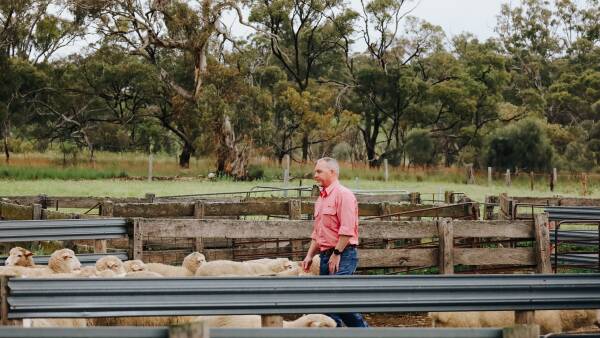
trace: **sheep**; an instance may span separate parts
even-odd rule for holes
[[[262,327],[261,315],[230,315],[228,316],[199,316],[194,318],[193,321],[203,321],[208,327],[219,328],[258,328]],[[331,317],[320,314],[309,314],[292,321],[283,321],[283,328],[336,328],[336,322]],[[189,322],[186,317],[180,318],[180,319]]]
[[[239,262],[224,260],[220,260],[208,262],[200,266],[196,272],[196,276],[248,276],[271,275],[281,273],[287,270],[293,270],[295,264],[287,259],[278,259],[265,263],[255,261]]]
[[[306,272],[303,270],[301,262],[293,262],[293,265],[291,269],[275,274],[278,276],[316,276],[320,275],[320,257],[321,256],[317,255],[313,257],[311,265],[308,272]]]
[[[435,312],[429,313],[434,327],[505,327],[513,325],[515,320],[515,316],[513,311],[490,311],[488,312]],[[598,323],[598,315],[597,310],[541,310],[535,312],[535,323],[540,325],[540,330],[542,334],[572,331],[582,327],[591,326]]]
[[[23,319],[23,327],[43,328],[44,327],[88,327],[88,320],[84,319],[64,318],[57,318],[49,319],[43,318],[45,319]]]
[[[94,323],[99,326],[168,326],[203,321],[210,327],[249,328],[260,328],[262,324],[260,315],[232,315],[230,316],[184,316],[162,317],[117,317],[97,318]],[[336,324],[334,320],[326,315],[318,314],[307,314],[293,321],[283,321],[283,327],[288,328],[306,328],[310,327],[317,328],[324,328],[326,327],[335,328]]]
[[[95,265],[95,269],[99,272],[107,271],[111,271],[115,277],[121,277],[125,276],[126,272],[123,262],[119,258],[115,256],[109,255],[98,259]]]
[[[21,247],[14,247],[9,251],[9,255],[6,260],[5,263],[6,266],[12,266],[33,267],[37,267],[33,259],[33,253],[30,251]]]
[[[159,278],[164,277],[164,276],[152,271],[134,271],[130,272],[127,272],[125,275],[126,278]]]
[[[130,260],[123,263],[124,268],[127,273],[132,272],[144,271],[148,271],[148,269],[143,261],[139,260],[135,259],[137,260]]]
[[[71,249],[62,249],[56,251],[50,256],[47,267],[26,267],[16,266],[4,267],[4,269],[0,269],[0,273],[6,273],[24,277],[44,277],[59,274],[67,274],[65,277],[71,276],[68,274],[80,272],[81,264]]]
[[[194,276],[199,267],[203,266],[206,262],[206,259],[204,255],[198,252],[193,252],[184,258],[182,266],[174,266],[157,263],[146,263],[145,265],[148,271],[154,272],[166,277],[179,277]]]

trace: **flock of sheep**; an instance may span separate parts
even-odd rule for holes
[[[185,257],[181,266],[174,266],[157,263],[145,263],[140,260],[122,261],[117,256],[106,256],[99,259],[94,266],[83,267],[72,250],[68,249],[57,250],[50,257],[47,266],[39,266],[34,263],[32,252],[20,247],[11,248],[4,267],[0,267],[0,274],[7,274],[30,278],[92,278],[107,277],[140,278],[210,276],[280,276],[319,275],[319,256],[314,256],[310,272],[304,272],[299,263],[285,258],[261,259],[239,262],[224,260],[207,261],[204,255],[198,252],[194,252]],[[34,327],[133,326],[167,326],[203,320],[209,327],[261,328],[261,317],[257,315],[239,315],[237,316],[182,316],[160,317],[116,317],[88,319],[31,319],[22,321],[24,326]],[[572,331],[600,324],[600,310],[549,310],[535,312],[535,319],[543,334]],[[487,312],[429,312],[434,327],[507,327],[513,325],[515,318],[514,311],[489,311]],[[307,314],[294,321],[284,321],[284,327],[336,327],[335,322],[330,317],[320,314]]]

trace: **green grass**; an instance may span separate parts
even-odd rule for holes
[[[64,168],[56,167],[38,167],[16,166],[0,166],[0,179],[6,179],[22,181],[27,180],[52,179],[63,180],[77,180],[82,179],[87,180],[121,178],[129,177],[125,171],[113,170],[99,170],[90,168],[74,167],[68,167]]]
[[[111,179],[107,180],[59,180],[42,179],[38,180],[0,180],[0,196],[46,194],[50,196],[100,196],[123,197],[143,197],[145,193],[153,193],[158,196],[222,192],[246,191],[258,185],[267,186],[284,186],[281,182],[258,181],[254,182],[235,182],[226,180],[212,181],[193,179],[166,181],[152,181]],[[342,183],[350,188],[369,189],[394,189],[420,192],[425,200],[432,199],[435,193],[438,201],[443,195],[444,191],[463,192],[473,199],[482,202],[486,195],[497,195],[504,192],[514,196],[551,196],[557,194],[565,196],[578,196],[577,190],[569,186],[563,187],[552,193],[548,189],[532,191],[524,187],[506,187],[502,185],[494,185],[490,187],[482,185],[470,185],[440,182],[427,182],[393,181],[388,182],[360,180],[342,180]],[[315,182],[305,178],[302,185],[310,185]],[[590,197],[600,197],[600,193],[596,190]],[[295,180],[290,183],[290,186],[298,186],[299,181]]]

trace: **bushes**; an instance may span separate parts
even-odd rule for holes
[[[73,167],[62,169],[57,168],[41,167],[4,166],[0,166],[0,179],[24,180],[47,179],[76,180],[74,179],[102,179],[123,178],[128,177],[127,173],[123,171],[109,170],[97,170],[86,168],[81,168]]]
[[[421,129],[413,129],[408,132],[405,145],[405,150],[411,162],[416,165],[424,165],[431,164],[433,161],[434,143],[428,131]]]
[[[536,120],[530,119],[525,119],[498,129],[490,135],[484,149],[484,162],[488,166],[505,169],[517,168],[538,171],[551,169],[554,161],[554,150],[541,123]]]

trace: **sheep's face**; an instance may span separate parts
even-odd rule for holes
[[[122,261],[118,257],[114,256],[107,256],[103,257],[96,262],[96,270],[101,271],[111,271],[117,275],[124,275],[126,272]]]
[[[55,272],[64,273],[69,273],[75,271],[79,271],[81,268],[81,264],[78,259],[75,255],[73,251],[69,249],[62,249],[54,252],[51,256],[49,260],[48,266]]]
[[[294,262],[293,262],[286,258],[279,258],[275,260],[274,264],[269,267],[273,270],[273,272],[277,273],[285,271],[289,271],[294,269]]]
[[[306,327],[317,328],[333,328],[337,327],[337,325],[335,321],[330,317],[325,315],[319,314],[309,314],[302,317],[306,320]]]
[[[25,267],[34,266],[33,253],[23,248],[19,247],[15,247],[10,250],[9,255],[6,260],[5,263],[6,266],[21,266]]]
[[[147,268],[144,262],[140,260],[129,260],[131,261],[124,262],[123,265],[125,269],[126,272],[132,272],[147,271]]]
[[[182,266],[184,267],[193,273],[195,273],[198,268],[203,264],[206,263],[206,259],[204,255],[198,252],[192,252],[192,253],[185,257]]]

